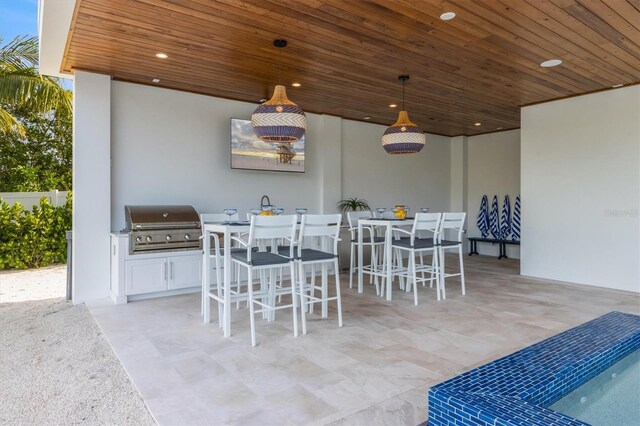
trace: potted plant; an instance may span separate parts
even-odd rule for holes
[[[352,198],[347,198],[339,201],[337,205],[338,210],[342,213],[353,211],[364,211],[371,210],[367,200],[357,198],[356,196]]]
[[[341,200],[337,203],[337,207],[340,212],[346,215],[346,213],[354,211],[366,211],[371,210],[367,200],[354,197]],[[345,265],[349,265],[350,253],[349,248],[349,244],[341,244],[340,249],[340,263],[344,271],[348,270]],[[341,241],[350,241],[351,237],[346,227],[341,230]]]

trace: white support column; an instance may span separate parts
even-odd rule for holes
[[[342,177],[341,173],[342,161],[341,157],[342,151],[342,127],[341,118],[327,115],[321,115],[321,131],[322,139],[317,141],[321,146],[320,152],[322,156],[322,171],[321,190],[320,211],[327,214],[337,212],[336,206],[341,198],[341,181]]]
[[[463,136],[450,138],[451,149],[450,156],[450,211],[455,212],[466,211],[467,205],[467,137]]]
[[[73,150],[73,217],[72,268],[73,292],[72,296],[74,304],[109,296],[110,276],[110,240],[111,218],[110,183],[110,126],[111,80],[109,76],[79,71],[75,72],[74,87]]]
[[[450,154],[450,202],[449,211],[454,212],[468,212],[468,199],[467,201],[468,183],[467,179],[468,171],[468,138],[464,136],[450,138],[451,149]],[[450,239],[454,238],[454,234],[449,234],[444,237]],[[468,227],[465,223],[465,229]],[[467,213],[467,221],[469,221]]]

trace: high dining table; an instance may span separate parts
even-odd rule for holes
[[[230,337],[231,333],[231,302],[237,300],[238,296],[232,297],[231,292],[231,236],[249,232],[250,225],[249,221],[230,221],[228,222],[205,222],[202,227],[203,237],[203,260],[202,265],[203,269],[202,276],[202,298],[205,302],[203,308],[203,320],[206,324],[210,322],[210,305],[209,296],[217,301],[219,305],[222,305],[221,319],[224,337]],[[210,294],[211,272],[211,237],[212,233],[218,233],[223,235],[223,243],[221,248],[223,251],[223,283],[222,292],[218,291],[218,294]],[[325,301],[322,307],[322,316],[326,318],[328,309]],[[323,284],[326,284],[325,272],[323,268]]]
[[[393,226],[412,225],[414,221],[410,218],[404,219],[394,219],[366,218],[358,220],[358,230],[357,234],[358,242],[358,294],[363,292],[363,235],[363,228],[372,226],[385,229],[385,243],[384,247],[385,253],[385,267],[384,271],[368,271],[367,274],[381,277],[386,280],[386,300],[392,301],[392,258]]]
[[[203,261],[202,286],[202,297],[205,301],[203,309],[204,323],[210,323],[210,303],[209,298],[211,266],[211,233],[219,233],[223,235],[223,248],[224,252],[223,259],[223,289],[221,297],[214,295],[211,296],[220,304],[222,304],[222,326],[225,337],[230,337],[231,333],[231,257],[230,253],[232,235],[249,232],[249,222],[239,222],[209,223],[205,222],[203,225],[203,250],[204,254]]]

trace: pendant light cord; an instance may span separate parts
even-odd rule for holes
[[[281,85],[281,74],[282,62],[281,58],[282,54],[282,47],[279,47],[278,49],[279,53],[278,62],[278,85]]]
[[[405,108],[405,81],[407,81],[403,79],[402,82],[402,109],[404,112]]]

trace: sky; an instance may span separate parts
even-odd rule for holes
[[[3,44],[5,44],[17,36],[22,35],[29,35],[38,36],[37,26],[38,14],[38,0],[0,0],[0,35],[3,39]],[[65,89],[72,90],[72,85],[71,80],[63,79],[61,84]],[[73,1],[71,0],[59,0],[62,1]]]
[[[38,0],[0,0],[0,33],[5,43],[12,39],[16,36],[26,34],[33,35],[37,35],[37,26]]]

